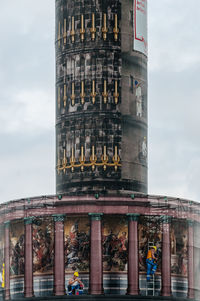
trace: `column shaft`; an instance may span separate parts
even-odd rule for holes
[[[194,236],[193,223],[189,221],[188,232],[188,298],[193,299],[194,297]]]
[[[4,237],[5,241],[4,245],[5,267],[5,300],[9,300],[10,298],[10,222],[6,222],[5,225],[5,233]]]
[[[170,296],[171,294],[171,251],[170,232],[170,226],[169,221],[164,221],[163,226],[162,246],[162,296]],[[163,218],[167,218],[166,216]]]
[[[31,218],[27,218],[26,220],[25,218],[25,276],[24,293],[25,297],[33,297],[33,254],[32,234],[32,220]]]
[[[65,293],[65,269],[64,248],[64,217],[62,216],[56,215],[58,216],[54,216],[55,225],[54,227],[54,231],[55,235],[54,238],[55,242],[54,257],[54,294],[57,295],[64,295]]]
[[[128,283],[127,294],[132,295],[138,295],[139,293],[139,276],[138,255],[138,216],[140,215],[134,214],[133,215],[129,215],[128,234]]]
[[[89,288],[90,294],[102,294],[103,292],[103,275],[102,254],[102,238],[101,219],[101,215],[96,214],[92,214],[94,215],[91,215],[91,237],[90,258],[90,284]]]

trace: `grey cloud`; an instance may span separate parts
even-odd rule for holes
[[[54,124],[54,24],[54,0],[20,0],[16,1],[0,1],[0,34],[1,38],[0,57],[0,139],[1,143],[0,154],[0,201],[35,195],[55,193]],[[200,124],[199,113],[200,109],[199,100],[200,95],[199,80],[200,58],[200,41],[199,34],[200,20],[199,16],[200,6],[199,0],[149,0],[149,145],[149,193],[184,197],[200,201],[200,188],[199,184],[200,156],[199,132]]]

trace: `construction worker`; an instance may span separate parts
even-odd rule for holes
[[[5,265],[3,262],[2,267],[2,269],[0,271],[0,300],[4,300],[4,296],[5,282]]]
[[[156,254],[157,248],[156,246],[152,246],[149,250],[147,254],[146,262],[147,266],[147,281],[149,281],[151,276],[152,275],[156,272],[157,266],[157,262],[156,264],[157,259]]]
[[[69,279],[68,286],[68,294],[71,295],[82,295],[83,293],[83,288],[84,286],[82,282],[78,277],[79,277],[79,273],[78,272],[74,272],[74,273],[73,277]]]

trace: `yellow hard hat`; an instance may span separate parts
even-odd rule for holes
[[[154,248],[156,252],[157,248],[156,246],[152,246],[152,248]]]
[[[74,272],[74,276],[78,277],[79,275],[79,273],[78,272]]]

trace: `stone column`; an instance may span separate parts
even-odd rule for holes
[[[162,238],[162,296],[171,296],[171,250],[170,231],[170,226],[171,218],[168,216],[163,216],[162,219],[163,225],[162,229],[163,233]]]
[[[195,274],[194,281],[194,290],[195,298],[196,300],[200,300],[200,268],[199,270],[200,264],[200,234],[199,236],[200,230],[200,222],[196,221],[195,221],[193,226],[194,232],[194,276]]]
[[[33,292],[33,246],[32,239],[33,241],[32,232],[32,227],[33,217],[28,217],[24,219],[25,229],[25,273],[24,293],[24,296],[27,297],[33,297],[34,293]]]
[[[64,247],[64,217],[66,216],[58,214],[60,215],[53,215],[54,221],[54,272],[54,294],[57,296],[66,294],[65,293],[65,268]]]
[[[139,256],[138,247],[138,222],[139,214],[127,214],[128,218],[128,283],[127,294],[130,295],[138,295],[139,293],[139,275],[138,254]]]
[[[89,213],[89,215],[91,219],[90,242],[90,274],[89,293],[91,294],[98,295],[103,294],[103,273],[102,252],[102,236],[101,221],[102,213]]]
[[[5,230],[4,237],[4,249],[5,267],[5,300],[9,300],[10,298],[10,221],[6,221],[4,224],[4,232]]]
[[[188,221],[188,298],[193,299],[194,297],[194,236],[193,221],[189,220]]]

